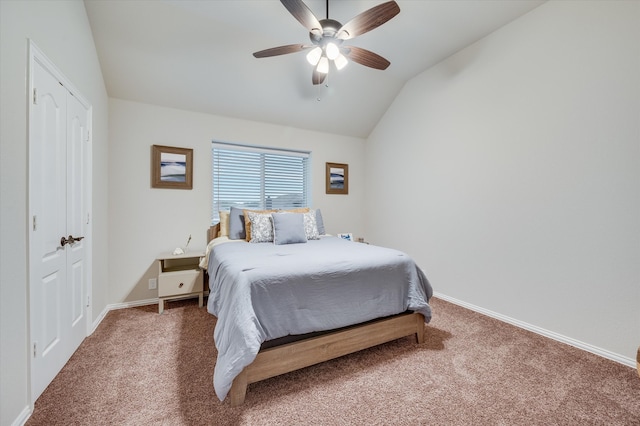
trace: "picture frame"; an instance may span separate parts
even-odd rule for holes
[[[193,149],[158,145],[152,145],[151,166],[151,188],[186,189],[191,190],[193,186]]]
[[[339,236],[337,237],[352,242],[354,241],[353,234],[351,233],[340,233],[336,235]]]
[[[334,163],[326,162],[326,194],[348,194],[349,179],[348,164],[340,163]]]

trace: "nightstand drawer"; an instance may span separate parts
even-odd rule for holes
[[[203,275],[201,270],[182,270],[180,271],[162,273],[158,278],[158,296],[160,297],[175,296],[193,293],[202,292],[203,288]]]

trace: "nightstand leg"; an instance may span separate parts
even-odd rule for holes
[[[199,300],[199,307],[202,308],[203,306],[203,292],[200,292],[198,296]]]
[[[159,304],[158,308],[159,310],[159,314],[162,314],[164,310],[164,300],[160,298],[159,300]]]

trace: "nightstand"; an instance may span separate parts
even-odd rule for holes
[[[165,300],[189,297],[198,297],[199,301],[199,307],[203,307],[203,271],[199,266],[200,258],[204,256],[204,252],[198,251],[177,255],[166,253],[161,255],[157,258],[158,264],[158,285],[159,313],[164,312],[164,304]]]

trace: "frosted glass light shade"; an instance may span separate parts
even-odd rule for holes
[[[338,48],[336,44],[330,42],[325,46],[325,51],[326,55],[329,60],[335,60],[340,54],[339,48]]]
[[[327,57],[323,56],[322,56],[319,61],[317,68],[317,72],[325,74],[328,73],[329,69],[329,61]]]
[[[340,54],[339,54],[337,58],[335,58],[334,62],[336,66],[337,69],[340,70],[345,67],[348,63],[348,61],[344,55]]]
[[[318,62],[319,61],[322,54],[322,50],[320,47],[316,47],[310,51],[307,55],[306,58],[307,60],[310,64],[315,66]]]

